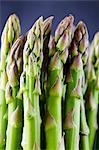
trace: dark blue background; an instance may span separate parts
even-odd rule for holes
[[[78,22],[78,21],[83,20],[87,25],[89,32],[90,40],[92,40],[93,36],[99,29],[99,2],[97,1],[75,1],[17,1],[13,0],[15,1],[8,1],[10,2],[5,1],[1,1],[0,4],[1,17],[0,18],[1,19],[0,24],[0,35],[1,33],[3,28],[6,20],[9,15],[13,13],[15,13],[19,16],[21,23],[22,33],[25,34],[29,29],[37,18],[42,15],[45,17],[47,17],[51,15],[54,15],[55,17],[53,24],[53,29],[55,29],[55,28],[61,19],[65,17],[65,16],[69,14],[73,14],[75,17],[75,24],[79,23]]]

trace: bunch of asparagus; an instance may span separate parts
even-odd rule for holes
[[[91,44],[89,42],[87,28],[84,22],[80,21],[76,27],[74,24],[74,17],[70,15],[64,18],[57,27],[53,36],[51,35],[53,16],[51,16],[44,20],[42,16],[38,19],[27,33],[26,36],[20,36],[20,26],[18,17],[14,14],[9,17],[2,34],[1,41],[0,71],[0,150],[37,150],[41,149],[52,150],[93,150],[95,144],[97,125],[97,120],[99,97],[99,31],[95,36]]]

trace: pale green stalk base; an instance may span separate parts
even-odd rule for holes
[[[81,133],[80,142],[80,149],[83,150],[90,150],[89,147],[89,138],[88,140],[89,132],[89,128],[87,124],[85,111],[84,100],[81,101],[81,106],[80,111],[81,109],[80,116],[80,129]]]
[[[89,143],[88,136],[84,135],[82,136],[81,137],[81,145],[80,149],[83,150],[90,150],[89,147]]]
[[[51,112],[48,117],[49,123],[46,123],[45,131],[46,133],[46,150],[57,150],[59,148],[61,141],[62,136],[61,125],[62,127],[61,122],[61,99],[62,98],[58,97],[49,96],[47,100],[48,109],[49,113]],[[53,107],[54,106],[56,107]]]
[[[9,133],[9,139],[7,143],[6,150],[20,150],[21,148],[20,144],[21,138],[21,134],[19,133],[22,133],[22,129],[21,128],[17,128],[12,125],[9,125],[8,129],[6,130],[8,130],[7,133],[8,135]]]
[[[22,133],[22,101],[17,99],[16,97],[17,91],[17,87],[14,87],[13,90],[13,102],[9,103],[8,106],[8,121],[7,134],[6,149],[7,150],[17,150],[21,149],[21,145]],[[16,112],[18,107],[18,111],[19,112],[15,113],[15,110]]]
[[[36,144],[39,148],[40,146],[40,125],[41,121],[40,118],[39,114],[40,116],[39,107],[39,95],[34,93],[33,94],[34,88],[34,78],[32,77],[28,77],[30,76],[26,75],[26,89],[29,89],[29,91],[27,90],[23,93],[24,103],[24,126],[23,135],[22,146],[24,150],[33,150]]]
[[[98,96],[99,92],[96,90],[94,90],[93,93],[94,99],[91,100],[94,100],[95,106],[92,110],[88,110],[87,115],[88,124],[90,132],[89,135],[89,146],[90,150],[92,150],[94,145],[95,138],[97,127],[97,118],[98,104]]]
[[[6,135],[6,131],[5,133],[6,130],[7,124],[7,116],[6,115],[7,111],[7,107],[5,99],[5,91],[1,90],[0,91],[0,100],[1,98],[0,103],[0,149],[4,149],[5,148],[6,138],[5,140]]]
[[[66,146],[66,150],[79,150],[79,137],[80,121],[80,100],[79,100],[75,98],[70,98],[67,103],[66,110],[70,116],[68,116],[71,122],[70,121],[70,126],[69,126],[68,127],[65,131],[65,136]],[[69,123],[68,121],[68,126],[69,124]]]

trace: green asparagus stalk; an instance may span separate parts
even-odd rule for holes
[[[6,139],[6,135],[7,119],[7,108],[5,96],[5,91],[7,80],[7,75],[6,70],[7,60],[9,56],[10,49],[15,40],[19,37],[20,33],[20,28],[19,21],[18,17],[15,14],[11,15],[8,19],[8,21],[7,21],[2,34],[1,41],[1,52],[0,69],[0,84],[1,82],[0,91],[0,149],[4,149],[5,147]]]
[[[90,150],[92,150],[94,145],[94,143],[97,127],[97,114],[98,108],[99,92],[99,31],[95,36],[91,45],[90,50],[90,55],[89,55],[87,71],[88,75],[88,85],[85,97],[86,101],[87,115],[88,125],[90,130],[89,139],[89,146]]]
[[[80,140],[80,149],[85,150],[90,150],[89,147],[89,138],[88,137],[89,133],[89,129],[86,118],[85,107],[84,102],[86,101],[82,100],[81,102],[80,111],[80,131],[81,135]]]
[[[41,68],[43,59],[43,55],[42,51],[43,47],[43,19],[44,18],[40,17],[33,26],[28,33],[27,38],[26,44],[25,45],[23,54],[24,66],[24,70],[21,76],[21,92],[23,92],[24,108],[24,126],[23,133],[22,146],[24,150],[29,150],[40,149],[40,128],[41,122],[39,106],[39,96],[41,93],[40,84],[40,80]]]
[[[62,136],[62,126],[61,121],[62,123],[61,106],[62,93],[63,83],[63,64],[65,64],[68,56],[68,49],[70,45],[73,34],[73,28],[74,30],[73,23],[74,19],[73,16],[68,16],[63,19],[58,26],[55,32],[55,37],[51,37],[49,44],[49,57],[50,57],[48,69],[46,93],[46,102],[47,106],[46,117],[45,127],[46,139],[46,150],[59,150],[57,149],[63,150],[64,148],[64,140]]]
[[[89,142],[88,138],[89,132],[89,128],[87,122],[85,108],[85,102],[84,97],[87,87],[87,75],[89,74],[86,74],[86,70],[87,64],[89,53],[90,52],[89,49],[89,44],[88,45],[88,46],[86,50],[85,56],[86,60],[86,64],[83,65],[83,72],[82,76],[83,74],[82,79],[82,91],[83,97],[82,98],[84,99],[81,100],[80,109],[80,149],[85,150],[89,150]],[[86,43],[88,40],[88,44],[89,43],[88,39],[87,39]]]
[[[6,90],[5,94],[6,98],[6,102],[8,105],[8,120],[7,135],[6,146],[6,150],[14,150],[21,149],[21,145],[22,131],[22,100],[18,99],[17,96],[20,86],[19,87],[20,76],[22,72],[23,60],[23,53],[24,39],[21,35],[15,42],[11,48],[11,50],[9,56],[7,67],[7,71],[8,81],[6,86]]]
[[[98,120],[98,126],[97,135],[95,141],[96,139],[96,147],[94,148],[99,149],[99,141],[98,143],[99,139],[99,119]],[[99,104],[98,102],[98,113],[97,118],[99,118]],[[98,99],[99,101],[99,98]]]
[[[79,141],[80,123],[80,104],[83,97],[82,92],[82,85],[83,69],[83,65],[87,64],[86,63],[86,51],[88,47],[88,36],[86,27],[84,23],[80,21],[75,30],[73,39],[69,51],[70,49],[70,60],[69,67],[66,78],[67,83],[66,94],[65,111],[65,117],[64,126],[65,134],[66,146],[66,150],[78,150],[79,148]]]
[[[45,149],[46,148],[45,137],[45,132],[44,125],[45,119],[44,115],[45,117],[46,105],[46,100],[45,87],[47,78],[48,64],[48,58],[49,60],[48,54],[49,52],[48,45],[50,37],[51,29],[52,25],[52,21],[54,17],[52,16],[48,17],[44,22],[43,28],[44,32],[43,39],[43,58],[44,56],[41,70],[41,89],[40,104],[40,112],[42,121],[41,126],[41,149]]]
[[[48,58],[49,52],[48,45],[50,37],[52,22],[52,21],[54,17],[52,16],[51,16],[45,20],[43,24],[44,24],[43,27],[44,32],[43,39],[43,53],[44,59],[43,57],[42,69],[41,67],[42,71],[42,79],[41,77],[42,81],[41,80],[42,86],[41,84],[42,87],[42,91],[41,100],[44,101],[45,99],[45,91],[44,86],[46,82],[47,78],[48,64]]]

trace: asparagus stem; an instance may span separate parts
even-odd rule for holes
[[[49,44],[49,54],[50,58],[48,70],[47,81],[46,96],[47,112],[45,125],[46,141],[46,148],[47,150],[51,150],[64,149],[64,144],[62,147],[61,145],[63,140],[62,135],[62,126],[61,121],[62,123],[61,108],[62,91],[63,83],[63,64],[65,64],[68,56],[68,49],[70,45],[73,33],[73,16],[70,16],[63,19],[58,26],[55,32],[55,38],[53,37],[51,37]]]
[[[42,120],[41,127],[41,149],[45,149],[46,148],[45,137],[44,123],[45,121],[46,105],[46,98],[45,87],[47,78],[48,66],[49,57],[48,56],[49,54],[48,45],[50,37],[52,22],[52,21],[54,17],[52,16],[51,16],[45,20],[44,19],[44,24],[43,28],[44,30],[43,41],[44,39],[43,44],[43,57],[44,55],[41,71],[41,90],[42,90],[40,98],[40,111]]]
[[[91,102],[88,103],[94,103],[92,104],[88,104],[89,106],[88,105],[89,109],[89,111],[87,108],[87,116],[88,124],[90,131],[89,138],[89,142],[90,150],[92,150],[94,145],[95,138],[97,127],[97,114],[98,102],[97,104],[98,96],[98,91],[94,90],[93,90],[92,94],[90,90],[89,89],[89,92],[87,91],[89,94],[87,96],[87,100]],[[93,121],[94,119],[94,123]]]
[[[96,142],[96,147],[94,148],[99,149],[99,141],[98,143],[99,135],[99,127],[97,131]],[[97,119],[99,116],[99,102],[98,105],[98,112]],[[99,126],[99,119],[98,121],[98,128]],[[98,95],[98,101],[99,99],[99,93]]]
[[[83,150],[89,150],[89,142],[88,137],[89,133],[89,129],[86,118],[85,107],[84,103],[85,103],[84,97],[87,87],[87,77],[88,73],[87,75],[86,72],[87,63],[86,64],[83,65],[83,71],[82,75],[83,73],[82,82],[82,88],[83,100],[82,98],[81,102],[80,106],[81,104],[80,109],[80,134],[81,132],[80,136],[81,134],[80,139],[80,148]],[[86,61],[87,62],[88,58],[89,48],[89,44],[88,46],[88,47],[85,52],[85,56],[83,56]],[[88,38],[86,42],[88,42],[89,43]]]
[[[27,40],[24,49],[24,70],[21,77],[21,81],[23,85],[20,90],[22,93],[23,91],[24,107],[24,126],[23,133],[22,146],[24,150],[32,150],[36,148],[40,148],[40,129],[41,123],[39,105],[39,95],[41,94],[40,85],[40,79],[41,69],[43,57],[42,49],[43,47],[43,19],[44,18],[40,17],[33,26],[28,33],[27,38]]]
[[[17,96],[19,89],[19,81],[22,70],[22,65],[23,61],[22,56],[23,54],[22,49],[23,51],[24,42],[23,37],[19,37],[13,45],[11,49],[11,51],[9,55],[9,58],[7,66],[7,70],[8,82],[6,86],[6,94],[5,92],[6,97],[6,101],[8,105],[8,122],[7,133],[6,150],[14,150],[21,149],[21,145],[22,129],[22,100],[18,99]]]
[[[88,138],[89,132],[89,128],[87,124],[85,110],[84,102],[82,99],[81,104],[80,112],[81,110],[80,115],[80,120],[81,118],[80,123],[81,136],[80,147],[82,150],[89,150],[89,142]]]
[[[87,30],[85,24],[82,22],[80,22],[77,26],[76,30],[75,30],[73,39],[71,44],[70,51],[71,56],[70,59],[70,63],[67,75],[67,85],[65,107],[65,117],[64,126],[65,134],[66,146],[66,150],[78,150],[79,148],[79,140],[80,122],[80,104],[83,97],[82,96],[82,85],[83,69],[83,65],[86,64],[86,51],[88,47],[88,39]]]
[[[90,48],[90,55],[89,55],[87,71],[88,75],[88,85],[85,97],[86,99],[87,116],[88,125],[90,130],[89,139],[89,146],[90,150],[92,150],[94,145],[94,143],[97,127],[97,115],[98,107],[99,85],[99,31],[95,36]]]
[[[4,149],[5,147],[6,140],[6,136],[7,120],[7,108],[5,96],[5,90],[7,81],[7,77],[6,68],[7,62],[9,55],[10,49],[15,40],[19,37],[20,31],[19,19],[18,18],[14,13],[13,15],[11,15],[8,19],[8,21],[7,21],[2,34],[1,41],[1,53],[0,70],[0,82],[2,86],[0,86],[0,148]]]

